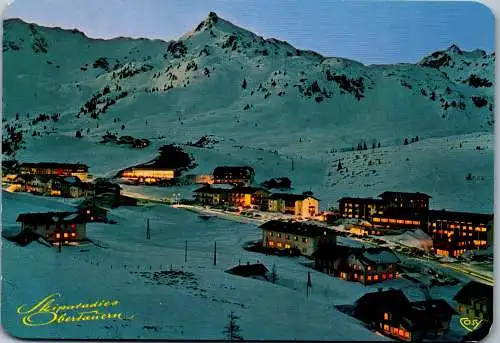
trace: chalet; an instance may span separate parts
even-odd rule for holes
[[[50,179],[47,175],[38,175],[26,174],[24,175],[18,175],[15,179],[9,190],[29,193],[38,194],[42,195],[47,193],[48,189],[48,183]]]
[[[196,202],[203,205],[216,206],[221,205],[228,204],[228,189],[221,188],[208,186],[204,186],[194,191],[195,195]]]
[[[404,192],[393,192],[387,191],[377,196],[380,198],[386,203],[388,207],[400,208],[411,209],[419,213],[427,211],[429,208],[429,199],[432,197],[426,194],[418,192],[414,193]]]
[[[265,223],[260,226],[262,230],[264,247],[281,250],[298,250],[303,255],[311,257],[321,244],[327,242],[334,245],[336,241],[336,235],[328,228],[305,222],[272,220]]]
[[[441,211],[429,210],[428,233],[433,238],[434,244],[434,249],[438,255],[457,257],[467,250],[487,248],[491,243],[493,219],[493,215],[485,214],[457,212],[442,210]]]
[[[77,198],[86,196],[90,193],[90,189],[89,184],[83,182],[77,177],[72,176],[64,177],[50,177],[47,183],[47,191],[48,195],[55,196],[65,197],[70,198]]]
[[[238,186],[228,190],[228,202],[231,206],[247,208],[253,207],[259,210],[268,210],[268,198],[271,193],[265,189],[253,187]]]
[[[88,171],[88,166],[81,164],[59,163],[45,162],[40,163],[22,163],[19,167],[19,174],[45,175],[68,176],[76,176],[81,180],[85,181],[89,178]]]
[[[286,214],[290,214],[298,217],[307,218],[314,217],[319,215],[319,200],[315,197],[311,195],[303,194],[294,194],[274,193],[269,198],[269,203],[268,212],[277,212]]]
[[[470,281],[458,291],[453,300],[458,303],[457,311],[461,314],[469,316],[475,319],[482,319],[486,321],[491,321],[493,318],[493,287],[474,281]]]
[[[78,206],[78,211],[81,217],[87,222],[108,222],[108,218],[107,217],[108,212],[109,211],[104,208],[95,205],[87,204],[89,205],[84,204],[80,204],[82,205]]]
[[[365,285],[377,283],[386,280],[394,279],[398,277],[397,266],[400,262],[399,258],[388,248],[360,248],[337,245],[336,246],[328,245],[322,245],[314,253],[314,268],[328,274],[348,281],[359,282]]]
[[[382,214],[386,204],[385,200],[380,199],[366,198],[361,198],[345,197],[338,200],[339,204],[339,208],[341,215],[345,218],[354,218],[365,219],[370,220],[373,215],[378,214]]]
[[[410,302],[404,293],[400,290],[390,289],[385,292],[381,289],[377,292],[367,293],[357,300],[354,306],[353,315],[381,333],[396,339],[408,342],[439,338],[448,330],[451,319],[453,315],[457,314],[455,310],[443,299],[428,299],[424,301]]]
[[[86,220],[77,212],[50,212],[46,213],[30,213],[20,214],[17,219],[17,222],[21,223],[22,230],[29,230],[41,236],[49,242],[57,242],[61,241],[65,243],[73,241],[80,241],[86,239]]]
[[[157,183],[161,181],[173,179],[176,175],[176,170],[169,168],[157,168],[145,166],[137,166],[125,170],[120,173],[120,177],[127,180],[136,181],[140,183],[146,183],[148,184]]]
[[[215,168],[213,172],[213,183],[218,184],[230,184],[240,186],[246,186],[250,185],[253,181],[255,174],[255,172],[253,168],[249,166],[221,166]]]

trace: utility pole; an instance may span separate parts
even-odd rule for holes
[[[147,225],[146,238],[149,240],[151,238],[150,231],[150,226],[149,217],[147,220]]]
[[[292,169],[290,170],[294,171],[294,160],[292,157],[291,162],[292,168],[291,166]]]
[[[306,294],[307,298],[309,294],[309,289],[312,287],[311,278],[310,272],[308,272],[308,278],[306,290]]]
[[[187,239],[185,242],[185,264],[187,261]]]
[[[214,258],[213,263],[215,267],[216,264],[216,240],[214,243]]]

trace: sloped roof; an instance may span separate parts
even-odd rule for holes
[[[88,170],[88,166],[84,164],[61,163],[51,162],[41,162],[39,163],[23,163],[19,166],[21,167],[34,168],[42,168],[69,169],[74,170],[74,171],[83,169],[86,171]]]
[[[225,188],[220,188],[208,186],[204,186],[202,187],[197,189],[192,192],[196,193],[200,193],[217,194],[227,194],[229,191],[229,189]]]
[[[468,222],[481,223],[486,225],[489,221],[493,220],[493,214],[471,213],[465,212],[461,212],[442,210],[429,210],[428,214],[430,220],[448,220]]]
[[[296,201],[304,200],[308,198],[311,198],[315,199],[319,201],[319,199],[312,195],[297,194],[279,193],[273,193],[269,198],[269,199],[274,200]]]
[[[421,198],[419,199],[426,198],[428,199],[433,198],[427,194],[418,192],[413,193],[411,192],[402,192],[386,191],[379,195],[378,197],[384,198],[388,197],[393,198],[400,198],[398,197],[404,198],[408,198],[410,199]]]
[[[308,223],[294,221],[276,220],[271,220],[259,226],[261,229],[266,230],[285,233],[294,234],[307,237],[312,237],[329,236],[334,234],[333,231],[327,228],[312,224]]]
[[[473,299],[479,299],[484,298],[489,299],[492,303],[493,299],[493,287],[485,284],[474,281],[470,281],[457,292],[453,299],[454,300],[460,303],[469,303]]]
[[[28,224],[56,224],[55,218],[59,218],[59,222],[63,221],[66,223],[80,223],[87,222],[76,212],[48,212],[44,213],[24,213],[19,215],[16,222],[22,222]]]
[[[257,192],[263,192],[269,194],[271,193],[267,190],[262,188],[252,187],[235,187],[231,189],[230,188],[229,193],[248,194],[253,194]]]
[[[399,258],[388,248],[368,248],[360,253],[360,257],[365,260],[372,263],[387,264],[393,264],[401,262]]]
[[[228,271],[229,273],[237,275],[246,277],[251,276],[265,276],[268,271],[269,271],[267,267],[260,263],[256,264],[239,265],[233,268]]]
[[[215,176],[227,174],[238,174],[241,176],[245,176],[249,177],[256,172],[254,170],[252,167],[248,166],[219,166],[214,169],[213,174]]]

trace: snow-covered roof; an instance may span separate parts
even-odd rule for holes
[[[377,263],[388,263],[386,264],[398,263],[401,261],[400,260],[395,254],[388,250],[378,250],[374,251],[366,250],[366,251],[362,253],[363,258],[367,259],[369,261]]]

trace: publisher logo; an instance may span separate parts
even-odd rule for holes
[[[459,321],[462,327],[471,332],[479,328],[484,321],[483,319],[479,319],[466,317],[461,317]]]

